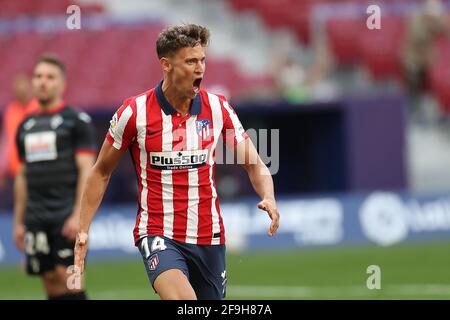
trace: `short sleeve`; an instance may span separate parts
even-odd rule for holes
[[[23,128],[23,121],[18,127],[16,133],[15,139],[18,155],[20,161],[23,162],[25,158],[25,151],[24,142],[22,138]]]
[[[125,101],[123,104],[116,112],[113,116],[110,122],[110,126],[106,136],[106,140],[115,148],[122,151],[128,149],[131,144],[134,140],[136,136],[136,126],[135,115],[130,101]]]
[[[236,113],[230,104],[223,98],[222,103],[224,110],[224,119],[222,133],[222,137],[225,143],[230,146],[233,146],[243,141],[248,138],[248,136],[243,127]]]
[[[90,116],[84,112],[79,112],[76,119],[74,131],[75,133],[74,139],[75,143],[75,153],[90,153],[95,154],[97,151],[96,132]]]

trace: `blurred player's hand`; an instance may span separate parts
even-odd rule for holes
[[[257,206],[258,208],[267,212],[272,221],[268,233],[269,236],[273,236],[276,233],[279,226],[279,222],[280,216],[274,200],[271,200],[265,199],[260,202],[259,202]]]
[[[25,251],[25,227],[23,224],[19,224],[14,226],[14,231],[13,238],[14,236],[14,241],[18,249],[23,252]]]
[[[79,224],[79,214],[73,214],[68,218],[67,218],[63,226],[62,231],[62,235],[68,239],[68,240],[73,241],[75,240],[77,235]]]
[[[79,269],[82,275],[84,271],[84,262],[86,255],[88,247],[88,234],[85,232],[81,231],[77,233],[75,247],[74,249],[75,253],[74,252],[75,258],[75,267]]]

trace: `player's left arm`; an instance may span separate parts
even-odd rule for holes
[[[238,158],[238,163],[242,163],[249,176],[251,182],[254,189],[261,199],[257,206],[258,208],[267,212],[272,221],[268,232],[269,236],[273,236],[278,231],[280,216],[276,204],[272,177],[268,169],[262,160],[261,160],[257,151],[251,140],[245,131],[236,113],[232,107],[224,97],[220,95],[220,99],[223,109],[224,119],[222,133],[222,137],[228,147],[233,148]]]
[[[77,116],[76,124],[74,128],[75,148],[75,160],[77,171],[77,182],[74,206],[72,210],[72,214],[67,218],[62,229],[62,235],[68,239],[74,241],[78,232],[80,216],[80,207],[81,199],[88,175],[95,161],[97,146],[96,141],[95,128],[94,128],[90,117],[85,113],[79,113]]]
[[[249,176],[252,185],[257,194],[259,195],[262,200],[257,205],[258,208],[267,212],[272,221],[268,233],[269,237],[275,235],[279,227],[280,215],[276,205],[274,190],[273,180],[269,170],[260,157],[251,139],[247,138],[245,140],[235,145],[235,149],[239,162],[237,163],[242,163]]]

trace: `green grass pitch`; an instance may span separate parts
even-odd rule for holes
[[[450,299],[450,243],[423,243],[394,246],[383,248],[374,246],[341,248],[301,249],[276,253],[260,252],[228,253],[227,258],[228,290],[226,299],[446,299]],[[124,261],[94,262],[89,263],[86,273],[86,288],[91,299],[159,299],[149,285],[142,261],[137,259]],[[0,267],[0,299],[44,299],[40,279],[27,277],[18,267]],[[378,265],[381,269],[381,289],[369,290],[365,284],[370,275],[366,273],[368,265]]]

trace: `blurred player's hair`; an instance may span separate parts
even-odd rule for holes
[[[156,42],[156,47],[158,58],[166,57],[175,53],[180,49],[186,47],[194,47],[199,44],[205,47],[209,44],[210,32],[206,27],[194,24],[181,24],[183,25],[171,26],[166,28],[160,33]]]
[[[38,58],[35,63],[35,67],[41,63],[46,63],[54,65],[58,67],[61,71],[64,77],[66,74],[66,69],[65,65],[60,58],[56,55],[52,53],[47,53],[38,57]]]

